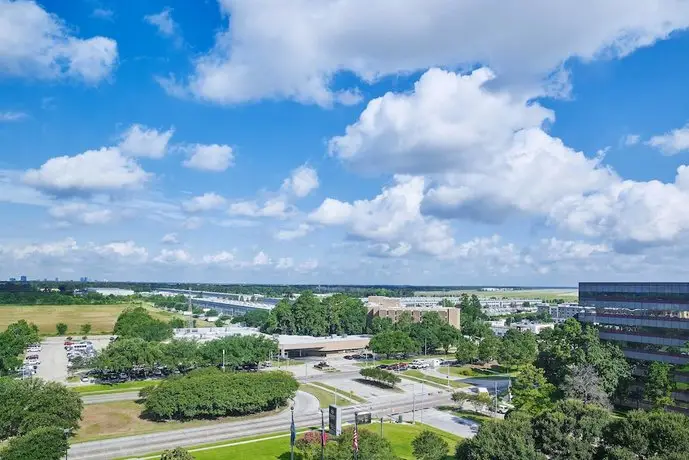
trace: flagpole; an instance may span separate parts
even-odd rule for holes
[[[354,460],[358,460],[358,452],[359,448],[358,443],[358,423],[357,418],[358,412],[355,412],[354,429],[353,445],[354,449]]]
[[[323,409],[320,409],[321,415],[321,457],[320,455],[321,460],[324,460],[325,435],[324,414]]]
[[[291,417],[290,438],[290,444],[291,448],[290,455],[290,460],[294,460],[294,448],[296,436],[296,429],[294,421],[294,406],[291,406]]]

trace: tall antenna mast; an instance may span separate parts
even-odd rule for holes
[[[192,298],[191,289],[189,286],[188,291],[188,305],[189,319],[188,328],[191,329],[193,328],[193,317]]]

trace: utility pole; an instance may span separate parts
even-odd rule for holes
[[[412,424],[415,424],[415,384],[413,384],[413,392],[412,411]]]
[[[225,372],[225,349],[223,349],[222,352],[222,371]]]
[[[192,300],[191,289],[189,286],[188,291],[188,307],[189,319],[188,326],[191,333],[191,329],[193,329],[193,315]]]
[[[498,399],[497,384],[497,380],[494,380],[494,397],[495,401],[494,406],[494,414],[497,418],[497,411]]]
[[[421,423],[423,423],[423,420],[424,404],[425,399],[424,384],[422,380],[421,384],[421,388],[422,396],[421,394],[422,399],[421,406]]]

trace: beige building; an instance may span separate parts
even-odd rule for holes
[[[404,312],[410,312],[414,323],[421,321],[424,314],[428,312],[436,312],[442,319],[458,329],[460,328],[460,308],[426,307],[401,306],[399,299],[377,296],[370,296],[368,299],[368,314],[372,317],[390,318],[393,322],[397,322],[400,316]]]

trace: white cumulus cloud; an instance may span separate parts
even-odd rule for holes
[[[226,170],[233,165],[233,161],[234,157],[232,148],[227,145],[212,144],[208,145],[199,144],[195,144],[185,148],[189,153],[188,159],[183,162],[184,167],[200,170],[216,172],[221,172]]]
[[[89,83],[96,83],[110,75],[117,62],[117,44],[115,40],[100,36],[80,38],[72,34],[73,30],[58,17],[50,13],[33,1],[23,0],[16,1],[0,0],[0,74],[41,79],[54,79],[66,77],[73,77]]]
[[[235,104],[254,100],[283,98],[325,106],[335,103],[357,103],[360,99],[356,87],[335,91],[332,83],[338,72],[349,71],[368,83],[389,75],[405,74],[435,66],[454,68],[482,63],[491,66],[509,83],[523,87],[540,86],[543,79],[553,74],[550,91],[559,95],[568,87],[567,72],[559,69],[572,56],[586,61],[627,55],[636,49],[666,38],[675,30],[685,29],[689,23],[689,5],[681,0],[630,1],[624,0],[528,0],[517,2],[458,0],[373,0],[364,2],[332,0],[286,2],[279,0],[251,1],[219,0],[228,24],[216,37],[211,51],[195,60],[193,73],[182,81],[162,80],[163,85],[171,94],[186,95],[221,104]]]
[[[316,170],[306,165],[303,165],[292,171],[291,176],[285,179],[282,186],[282,190],[287,193],[291,193],[300,198],[307,196],[312,191],[318,188],[319,184],[319,180]]]
[[[689,150],[689,122],[687,125],[664,134],[651,137],[647,143],[649,145],[661,151],[665,155],[674,155]]]
[[[121,140],[119,144],[120,149],[125,155],[138,157],[161,158],[165,155],[169,141],[174,133],[174,128],[167,131],[161,131],[138,124],[134,124],[121,136]]]
[[[206,193],[202,195],[194,197],[193,198],[182,203],[183,209],[188,212],[194,212],[207,211],[222,208],[226,203],[226,199],[223,197],[215,193]]]

